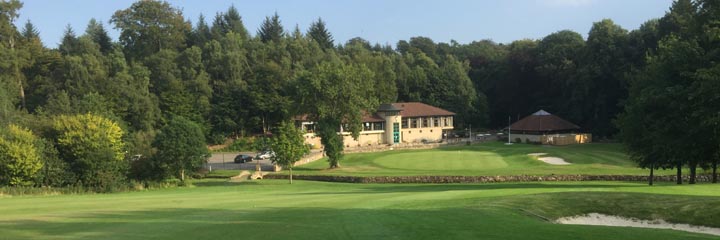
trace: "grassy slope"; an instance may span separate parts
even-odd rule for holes
[[[720,189],[715,185],[678,186],[668,185],[647,187],[642,184],[609,182],[574,183],[455,184],[437,185],[347,184],[298,181],[291,186],[280,180],[234,184],[213,180],[205,180],[193,188],[171,189],[113,194],[52,196],[0,197],[0,239],[279,239],[571,239],[712,239],[717,237],[666,230],[562,225],[552,224],[525,213],[522,209],[553,218],[595,211],[641,218],[660,217],[672,220],[720,227],[720,220],[711,218],[720,214]]]
[[[321,160],[294,168],[297,174],[305,174],[371,176],[430,175],[539,175],[562,174],[583,174],[646,175],[647,171],[636,167],[623,152],[619,144],[590,144],[566,146],[544,146],[521,144],[507,146],[497,142],[492,142],[468,146],[457,146],[437,149],[423,150],[407,150],[372,153],[347,154],[341,162],[341,169],[327,170],[327,161]],[[560,157],[573,164],[563,166],[547,164],[527,156],[527,153],[547,152],[549,156]],[[672,171],[658,171],[657,174],[672,174]]]

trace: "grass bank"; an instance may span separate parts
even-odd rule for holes
[[[720,215],[720,187],[708,184],[676,186],[670,184],[650,187],[640,183],[605,182],[572,183],[427,184],[351,184],[297,181],[292,186],[281,180],[265,180],[258,182],[231,183],[220,180],[203,180],[194,183],[194,187],[107,194],[79,195],[0,197],[0,232],[3,239],[290,239],[563,239],[715,239],[713,236],[666,230],[588,226],[559,225],[547,222],[537,216],[555,217],[593,212],[641,218],[665,218],[671,221],[720,227],[720,220],[712,217]]]
[[[294,168],[297,175],[373,176],[497,176],[520,175],[573,175],[577,174],[592,175],[646,175],[648,170],[638,169],[635,165],[622,150],[622,146],[618,144],[600,143],[565,146],[548,146],[523,144],[505,145],[499,142],[491,142],[467,146],[455,146],[424,150],[404,150],[370,153],[347,154],[341,162],[341,168],[335,169],[328,169],[326,160],[320,160]],[[561,157],[571,165],[551,165],[528,156],[531,153],[547,153],[547,156]],[[674,171],[656,171],[657,175],[672,175]]]

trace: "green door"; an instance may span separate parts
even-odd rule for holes
[[[398,144],[396,143],[400,143],[400,136],[399,127],[399,123],[393,123],[393,143]]]

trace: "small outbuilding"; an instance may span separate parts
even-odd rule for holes
[[[591,142],[592,136],[588,133],[579,133],[581,129],[579,126],[572,123],[548,112],[543,110],[540,110],[510,125],[510,140],[515,142],[536,143],[550,145],[564,145],[588,143]]]

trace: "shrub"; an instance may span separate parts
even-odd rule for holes
[[[13,186],[18,185],[31,185],[36,176],[37,172],[41,169],[43,165],[40,159],[41,155],[37,148],[37,144],[39,140],[30,130],[14,125],[9,125],[7,129],[0,129],[0,184]]]
[[[514,142],[517,143],[522,143],[522,140],[519,138],[515,138]]]
[[[207,138],[208,143],[212,145],[216,145],[223,144],[225,141],[226,137],[224,134],[220,133],[211,133]]]
[[[124,183],[127,167],[127,163],[124,158],[124,144],[122,140],[123,132],[117,123],[104,117],[90,114],[71,116],[60,116],[55,119],[53,125],[53,130],[57,140],[57,148],[60,158],[68,164],[70,169],[76,177],[78,184],[101,191],[111,191]]]
[[[265,137],[261,137],[261,138],[254,139],[254,140],[252,143],[252,150],[259,151],[261,151],[268,150],[270,146],[270,138]]]
[[[43,167],[39,172],[35,181],[39,185],[49,187],[63,187],[77,182],[76,176],[70,169],[68,164],[59,158],[59,154],[52,142],[44,139],[42,139],[39,143],[38,147],[42,155]]]
[[[227,150],[232,151],[251,151],[256,150],[254,145],[256,141],[255,140],[254,138],[247,138],[243,137],[235,140],[233,142],[227,149]]]

